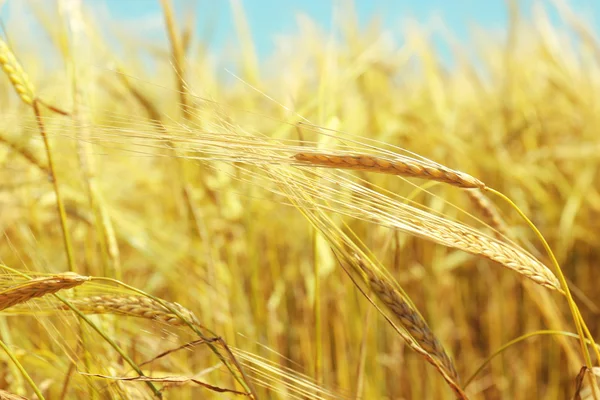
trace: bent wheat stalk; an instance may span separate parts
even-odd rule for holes
[[[552,271],[533,256],[516,244],[499,240],[485,234],[469,226],[401,202],[399,197],[392,192],[383,193],[360,184],[340,174],[329,176],[325,174],[314,174],[320,179],[280,169],[277,174],[272,174],[273,179],[286,174],[286,184],[294,184],[306,195],[315,200],[311,206],[359,219],[402,231],[427,240],[489,259],[526,277],[543,286],[563,293],[560,283]]]
[[[369,257],[364,254],[356,243],[319,207],[315,207],[314,199],[302,190],[298,190],[297,182],[282,180],[282,189],[291,201],[311,223],[314,227],[320,231],[329,243],[340,264],[358,289],[377,309],[399,334],[409,347],[422,356],[428,362],[435,367],[458,397],[464,400],[467,396],[460,386],[458,374],[452,360],[448,355],[423,318],[410,302]],[[376,296],[392,313],[402,325],[402,329],[398,327],[373,301],[363,289],[363,285],[368,286]],[[278,177],[285,179],[283,174]]]
[[[89,280],[91,278],[71,273],[64,273],[48,277],[35,278],[23,283],[13,286],[0,292],[0,310],[2,310],[33,299],[56,293],[61,290],[72,288],[80,285]]]

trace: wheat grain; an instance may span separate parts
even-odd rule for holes
[[[8,288],[0,292],[0,310],[2,310],[30,300],[34,298],[42,297],[46,295],[55,293],[61,290],[72,288],[80,285],[89,280],[89,277],[79,275],[72,273],[64,273],[51,276],[32,279],[26,282]]]
[[[365,263],[358,259],[358,264],[361,270],[366,276],[368,285],[378,298],[394,315],[400,321],[402,325],[425,351],[439,360],[453,379],[458,382],[458,375],[454,363],[422,317],[412,307],[389,281],[374,270],[366,266]]]
[[[459,379],[454,363],[422,317],[385,276],[374,267],[368,265],[362,257],[355,253],[354,257],[344,257],[351,267],[370,288],[376,296],[392,313],[402,325],[406,332],[397,329],[397,331],[411,349],[421,355],[437,369],[453,390],[459,399],[468,399],[467,395],[460,386]],[[355,280],[350,276],[355,284]]]
[[[560,283],[552,271],[531,255],[514,245],[503,242],[458,224],[443,224],[425,220],[414,221],[420,224],[424,237],[433,238],[438,242],[447,246],[457,248],[472,254],[481,256],[496,262],[526,277],[543,286],[563,293]]]
[[[8,77],[22,101],[31,106],[36,95],[34,95],[35,91],[33,85],[19,63],[7,44],[4,41],[0,39],[0,65]]]
[[[487,258],[521,274],[539,284],[563,293],[560,283],[552,271],[530,254],[520,247],[512,243],[496,239],[468,226],[409,205],[400,203],[393,198],[352,181],[342,176],[335,177],[336,187],[319,181],[312,184],[303,184],[301,188],[319,202],[311,205],[328,210],[335,206],[335,211],[345,215],[399,230],[445,246]],[[351,202],[339,199],[340,188],[354,193]],[[300,175],[293,178],[305,179]]]
[[[17,395],[4,390],[1,390],[0,388],[0,400],[27,400],[27,398],[22,396]]]
[[[524,276],[545,287],[556,290],[562,293],[561,285],[555,275],[544,265],[532,256],[521,250],[513,246],[507,245],[499,241],[484,235],[462,232],[461,236],[455,235],[451,240],[461,241],[468,238],[461,243],[457,243],[457,247],[461,248],[473,254],[482,256],[498,263]]]
[[[485,195],[478,190],[467,190],[466,193],[474,206],[484,217],[486,221],[495,231],[496,236],[500,238],[508,235],[508,229],[506,224],[493,204]]]
[[[463,188],[485,188],[485,184],[477,179],[465,173],[453,170],[443,166],[435,164],[429,164],[416,159],[398,155],[394,160],[388,160],[383,158],[365,154],[357,155],[340,155],[320,153],[298,153],[293,156],[296,160],[308,165],[331,168],[335,168],[370,171],[389,174],[432,180],[445,183]]]
[[[378,298],[386,305],[401,322],[402,324],[423,349],[440,360],[453,378],[458,381],[458,375],[454,363],[447,354],[442,346],[421,316],[413,310],[411,306],[405,301],[397,290],[384,279],[371,275],[369,278],[369,285]]]
[[[185,325],[187,323],[158,302],[150,298],[139,296],[107,295],[100,295],[74,299],[69,302],[81,312],[88,314],[111,314],[138,317],[162,322],[170,325],[179,326]],[[195,325],[200,325],[199,321],[193,312],[176,303],[164,302],[170,307],[178,311],[187,320]],[[65,306],[60,305],[60,309],[66,309]]]

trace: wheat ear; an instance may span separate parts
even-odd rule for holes
[[[352,190],[359,194],[352,199],[352,203],[337,201],[334,196],[339,192],[319,182],[311,186],[306,185],[307,190],[320,202],[336,202],[337,211],[351,217],[359,218],[399,230],[448,247],[457,249],[492,260],[528,278],[541,285],[563,293],[560,282],[551,270],[522,248],[510,242],[497,239],[487,235],[471,227],[431,213],[409,205],[399,203],[379,192],[350,181],[343,176],[336,182],[340,187]]]
[[[407,303],[399,292],[384,279],[382,279],[374,274],[368,274],[368,281],[371,289],[382,303],[397,317],[404,327],[421,347],[431,355],[440,360],[442,364],[449,373],[450,376],[458,382],[458,374],[454,364],[439,341],[419,314]]]
[[[465,173],[448,168],[441,165],[431,163],[427,163],[420,160],[404,156],[398,155],[392,160],[390,160],[366,154],[356,155],[340,155],[320,153],[299,153],[294,155],[294,158],[304,164],[321,167],[371,171],[376,172],[438,181],[463,188],[485,188],[485,184],[477,179]]]
[[[556,290],[563,293],[560,283],[552,271],[532,256],[516,246],[506,243],[485,235],[474,230],[461,229],[460,225],[455,226],[449,225],[438,224],[428,221],[420,221],[423,230],[428,231],[430,235],[440,239],[440,242],[451,247],[457,248],[472,254],[481,256],[496,262],[524,276],[545,287]]]
[[[100,295],[74,299],[70,301],[78,310],[86,314],[111,314],[138,317],[162,322],[170,325],[177,326],[186,325],[186,322],[155,300],[141,296],[113,295]],[[195,325],[200,326],[199,320],[192,311],[176,303],[165,302],[169,307],[177,310],[186,320]],[[61,305],[60,309],[66,309],[66,307]]]
[[[16,91],[23,102],[29,105],[32,105],[34,98],[34,87],[31,82],[7,44],[2,40],[0,38],[0,65],[9,78]]]
[[[458,381],[458,374],[453,362],[446,352],[425,321],[404,298],[400,292],[384,277],[372,268],[367,267],[363,261],[357,257],[357,264],[366,277],[366,281],[373,292],[377,297],[398,319],[418,344],[428,353],[441,361],[442,364],[454,380]]]
[[[487,223],[495,230],[495,235],[499,238],[508,235],[508,229],[506,223],[500,215],[496,207],[492,203],[487,196],[486,196],[478,190],[467,190],[466,192],[471,202],[484,218]]]
[[[61,290],[72,288],[80,285],[89,280],[89,277],[79,275],[72,273],[64,273],[48,277],[36,278],[8,288],[0,292],[0,310],[2,310],[30,300],[34,298],[42,297],[49,294],[53,294]]]
[[[22,396],[17,395],[4,390],[1,390],[0,388],[0,400],[27,400],[27,398]]]
[[[352,268],[368,285],[372,292],[397,319],[406,331],[397,330],[408,346],[422,356],[435,367],[460,399],[468,399],[466,395],[460,386],[459,377],[454,363],[423,318],[385,276],[376,269],[369,265],[356,253],[350,260],[346,259]]]

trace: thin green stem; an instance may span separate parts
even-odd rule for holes
[[[40,390],[32,379],[22,365],[17,359],[13,353],[6,345],[1,339],[0,341],[0,346],[6,353],[11,360],[19,370],[23,377],[27,381],[38,398],[38,399],[43,400],[45,399]]]
[[[578,317],[582,325],[584,331],[589,340],[594,340],[588,327],[583,318],[579,309],[577,309],[578,315]],[[597,347],[593,347],[596,357],[597,360],[600,361],[600,349]]]
[[[86,315],[81,312],[67,300],[58,294],[54,294],[54,297],[58,299],[76,314],[79,318],[85,322],[105,340],[113,349],[119,353],[119,354],[135,371],[141,377],[145,376],[143,372],[131,358],[105,333],[94,324]],[[151,382],[145,381],[146,385],[152,390],[155,396],[162,399],[162,394]]]
[[[312,228],[313,262],[314,286],[314,311],[315,333],[315,377],[318,382],[322,382],[322,333],[320,287],[320,268],[318,242],[319,230]]]
[[[67,224],[67,219],[65,209],[55,168],[49,141],[42,118],[37,99],[34,99],[32,105],[40,132],[44,142],[49,170],[55,193],[58,212],[63,235],[64,246],[66,252],[69,271],[76,272],[74,257]],[[87,346],[87,339],[80,325],[81,340],[84,362],[87,370],[91,371],[91,361],[86,350]],[[96,395],[90,390],[90,395],[93,400]]]
[[[535,225],[520,209],[512,200],[502,193],[491,188],[485,188],[489,191],[500,197],[505,201],[520,215],[539,238],[550,258],[566,296],[569,307],[574,320],[577,332],[579,336],[581,349],[583,355],[587,366],[590,370],[592,367],[592,363],[590,354],[585,343],[585,337],[582,326],[582,318],[577,306],[570,292],[569,286],[557,260],[549,245],[542,234]],[[586,333],[588,333],[588,339],[592,342],[594,341],[593,337],[589,335],[589,331],[586,326]]]
[[[537,331],[534,331],[518,337],[510,341],[501,347],[485,359],[482,363],[468,379],[466,380],[463,388],[466,389],[467,387],[492,359],[503,352],[510,347],[529,338],[542,335],[561,336],[565,336],[575,338],[580,338],[579,335],[569,332],[550,330],[541,330]],[[594,349],[599,350],[600,345],[588,339],[584,339],[584,342],[588,345],[592,345]]]
[[[34,99],[32,105],[40,132],[43,139],[47,157],[48,167],[56,196],[56,200],[63,236],[64,245],[66,252],[69,271],[76,272],[72,248],[68,231],[66,214],[59,187],[59,183],[56,174],[51,150],[49,142],[39,109],[38,100]]]

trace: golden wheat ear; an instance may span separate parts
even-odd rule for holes
[[[439,237],[441,243],[450,247],[458,248],[469,253],[483,257],[496,262],[503,266],[520,274],[545,287],[564,293],[557,278],[551,270],[526,251],[518,246],[498,240],[466,227],[459,224],[432,224],[424,226],[430,234],[435,233],[435,236]]]
[[[8,288],[0,292],[0,310],[2,310],[28,301],[32,299],[37,298],[56,293],[59,291],[72,288],[80,285],[89,280],[89,277],[78,275],[74,273],[65,273],[54,275],[49,277],[35,278]]]
[[[454,363],[447,353],[426,322],[422,317],[386,277],[375,269],[368,266],[360,256],[354,256],[356,265],[364,275],[369,287],[376,296],[393,314],[401,323],[402,325],[421,347],[432,356],[439,360],[449,375],[457,382],[460,380]]]
[[[7,391],[3,390],[0,389],[0,400],[28,400],[27,398],[22,396],[11,393]]]
[[[6,43],[0,39],[0,65],[10,80],[17,93],[25,104],[32,105],[35,95],[34,87],[28,76],[24,71],[14,54]]]
[[[119,295],[102,295],[79,298],[70,300],[71,304],[84,314],[110,314],[142,318],[162,322],[169,325],[178,326],[186,325],[186,322],[173,313],[166,307],[154,300],[143,296]],[[193,312],[178,304],[174,303],[165,302],[167,306],[176,310],[189,322],[200,327],[200,322]],[[67,309],[65,305],[60,305],[59,309]]]
[[[489,198],[478,190],[467,190],[466,192],[472,204],[483,217],[485,222],[489,224],[495,231],[496,237],[500,238],[508,235],[508,228],[504,220],[501,216],[497,209],[489,199]]]
[[[359,276],[376,297],[391,313],[401,325],[403,330],[396,329],[410,348],[422,356],[439,371],[441,375],[446,381],[459,399],[468,399],[467,395],[460,386],[460,379],[455,364],[422,316],[397,288],[387,276],[379,271],[377,267],[368,259],[356,253],[351,257],[341,251],[339,255],[345,269],[349,274],[353,282],[360,288],[353,276]]]
[[[489,259],[532,280],[538,284],[563,293],[560,282],[551,270],[521,247],[513,243],[492,237],[470,226],[402,202],[400,197],[390,195],[355,182],[342,175],[335,175],[335,188],[325,180],[321,181],[298,175],[292,175],[292,179],[302,183],[297,186],[315,199],[313,206],[322,207],[323,210],[332,209],[341,214],[371,222],[407,233],[435,243]],[[340,200],[341,189],[354,192],[353,198]]]
[[[485,188],[485,184],[479,180],[465,173],[448,168],[444,166],[433,163],[428,163],[422,160],[397,154],[394,158],[388,158],[378,157],[366,154],[354,155],[303,152],[294,155],[294,159],[306,165],[319,167],[360,170],[431,180],[445,183],[462,188]]]

